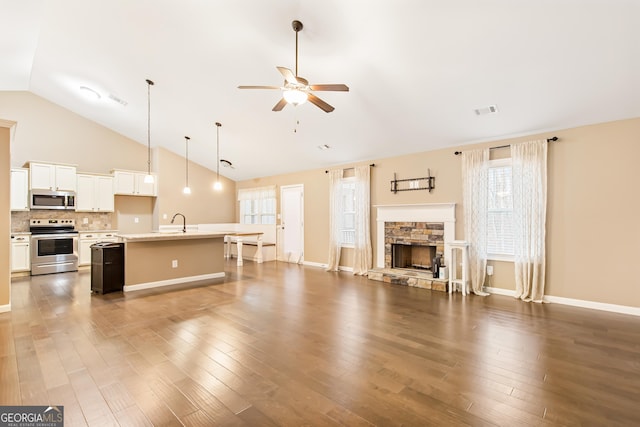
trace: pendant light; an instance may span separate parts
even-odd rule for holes
[[[188,175],[188,168],[189,164],[188,155],[188,145],[190,138],[191,137],[185,136],[185,153],[186,165],[185,163],[186,168],[185,169],[186,173],[185,180],[185,186],[183,190],[183,194],[187,195],[191,194],[191,190],[189,186]]]
[[[219,147],[219,130],[222,125],[218,122],[215,123],[215,124],[217,128],[216,130],[217,136],[217,145],[216,143],[217,151],[216,159],[217,161],[217,176],[216,181],[214,185],[214,189],[218,191],[222,190],[222,185],[220,181],[219,166],[220,168]]]
[[[153,175],[151,175],[151,156],[150,133],[150,87],[155,83],[149,79],[145,79],[148,85],[148,118],[147,135],[148,149],[147,170],[147,174],[144,179],[144,183],[151,184],[155,182]]]

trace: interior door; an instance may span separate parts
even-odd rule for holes
[[[303,209],[304,205],[304,188],[302,184],[297,185],[281,186],[281,222],[280,226],[282,238],[282,247],[279,253],[278,260],[287,262],[300,263],[303,261],[304,251],[304,213]]]

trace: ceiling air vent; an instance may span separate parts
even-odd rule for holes
[[[474,111],[476,115],[483,115],[497,113],[498,109],[497,105],[489,105],[489,106],[476,109]]]
[[[128,104],[128,102],[120,98],[113,94],[109,94],[109,99],[123,106],[127,106]]]

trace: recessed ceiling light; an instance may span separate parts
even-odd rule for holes
[[[81,93],[86,97],[90,99],[100,99],[101,95],[95,90],[89,87],[85,86],[80,86]]]
[[[330,149],[330,146],[326,144],[323,144],[316,147],[320,150],[325,150]]]
[[[495,105],[491,105],[484,107],[476,109],[474,111],[476,115],[483,115],[497,113],[498,109],[497,105],[493,104]]]

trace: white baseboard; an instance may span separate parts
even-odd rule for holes
[[[625,306],[621,305],[597,302],[554,296],[544,296],[544,301],[546,302],[555,303],[586,308],[619,313],[637,316],[640,316],[640,307]]]
[[[185,283],[217,278],[221,278],[225,277],[225,272],[221,272],[217,273],[213,273],[195,276],[191,276],[173,279],[151,282],[143,283],[132,285],[126,285],[123,287],[123,291],[126,292],[142,290]]]
[[[0,313],[9,312],[11,311],[11,304],[8,304],[4,305],[0,305]]]
[[[324,263],[319,263],[307,261],[303,261],[302,265],[316,267],[326,269],[328,264]],[[340,266],[339,265],[338,270],[339,271],[353,272],[353,267]]]
[[[612,312],[637,316],[640,316],[640,307],[625,306],[577,299],[545,295],[543,299],[546,302],[578,307]],[[486,291],[492,294],[495,294],[515,297],[515,290],[511,290],[499,288],[485,287]]]
[[[302,265],[308,266],[321,268],[325,268],[326,270],[327,264],[320,263],[308,261],[304,261],[303,260]]]
[[[484,287],[484,290],[492,294],[495,294],[508,296],[515,297],[515,290],[511,290],[499,288],[489,287]]]

